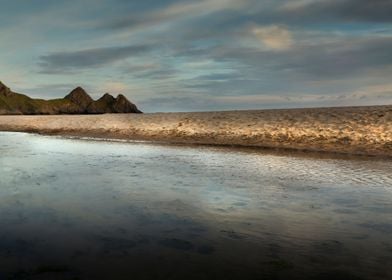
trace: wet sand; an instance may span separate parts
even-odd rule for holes
[[[392,157],[392,105],[382,106],[294,109],[238,111],[177,113],[121,114],[89,115],[24,116],[0,116],[0,131],[33,132],[43,134],[140,140],[176,143],[222,145],[251,146],[270,148],[289,149]]]

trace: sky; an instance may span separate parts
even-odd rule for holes
[[[0,80],[17,92],[25,93],[32,97],[49,99],[63,97],[77,86],[82,86],[94,98],[98,98],[106,92],[116,95],[122,93],[146,112],[231,110],[254,109],[392,104],[392,0],[162,0],[0,0]]]

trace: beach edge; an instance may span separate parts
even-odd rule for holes
[[[88,115],[44,115],[0,116],[0,131],[25,132],[53,135],[133,140],[138,140],[182,144],[193,144],[253,147],[320,152],[387,157],[392,157],[392,105],[378,106],[291,109],[234,111],[174,113],[120,114]]]

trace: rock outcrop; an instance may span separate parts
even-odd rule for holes
[[[119,94],[115,100],[115,101],[112,108],[114,112],[118,113],[122,112],[127,113],[135,112],[137,113],[141,113],[136,106],[127,99],[124,95],[120,94]]]
[[[115,101],[115,98],[111,95],[107,93],[105,93],[101,98],[96,101],[92,102],[87,108],[87,112],[91,114],[99,114],[108,113],[112,112],[112,108]]]
[[[6,97],[10,96],[12,92],[11,92],[10,88],[9,88],[6,86],[0,81],[0,95],[1,95],[5,97]]]
[[[63,98],[69,100],[82,108],[88,109],[86,108],[94,101],[87,93],[83,88],[79,87],[78,87],[73,90],[66,96]]]
[[[11,114],[13,115],[18,114],[26,115],[45,114],[93,114],[116,113],[142,113],[139,109],[124,96],[121,94],[116,98],[107,93],[99,99],[95,101],[91,98],[83,88],[78,87],[73,90],[66,96],[62,99],[45,100],[39,99],[33,99],[25,95],[13,92],[6,86],[0,82],[0,115]]]

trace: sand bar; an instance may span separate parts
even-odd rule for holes
[[[113,138],[135,140],[143,140],[176,143],[249,146],[305,150],[392,157],[392,105],[387,106],[379,106],[301,109],[261,110],[214,112],[127,114],[84,115],[6,116],[0,116],[0,131],[34,132],[43,134]]]

